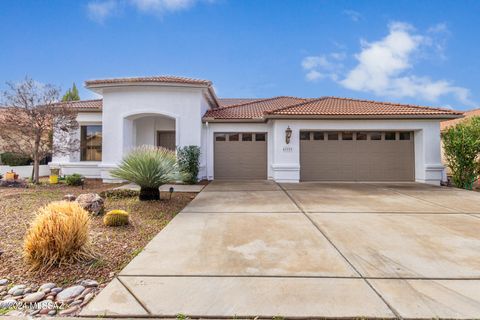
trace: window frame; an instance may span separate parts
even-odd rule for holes
[[[102,161],[103,151],[103,128],[102,124],[81,124],[80,127],[80,162],[98,162]],[[99,144],[88,144],[84,141],[88,136],[88,127],[99,127],[100,135],[100,140]],[[87,152],[90,150],[95,150],[96,148],[100,156],[100,159],[91,159],[92,153]]]

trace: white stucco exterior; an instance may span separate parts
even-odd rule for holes
[[[441,162],[439,119],[393,119],[333,120],[302,120],[272,119],[257,123],[239,122],[202,122],[202,117],[208,109],[213,107],[211,100],[207,99],[207,88],[199,86],[153,85],[132,85],[110,86],[95,90],[103,95],[103,108],[101,112],[79,112],[78,121],[80,125],[102,125],[102,161],[96,162],[81,161],[78,153],[53,158],[52,165],[61,168],[63,174],[79,173],[89,177],[101,178],[105,181],[115,181],[109,174],[110,170],[118,165],[124,155],[136,146],[147,144],[156,145],[156,132],[164,130],[171,131],[175,130],[175,146],[195,145],[201,147],[201,165],[199,179],[214,179],[214,134],[232,132],[267,132],[268,178],[279,182],[298,182],[300,178],[300,167],[299,136],[300,130],[377,131],[385,130],[414,131],[415,164],[415,181],[439,185],[444,169]],[[292,136],[289,145],[285,140],[285,131],[288,126],[292,129]],[[79,136],[79,132],[73,134]]]

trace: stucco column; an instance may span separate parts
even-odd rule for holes
[[[275,142],[273,145],[273,161],[272,165],[273,179],[278,182],[299,182],[300,176],[299,129],[297,125],[291,124],[287,121],[281,120],[275,120],[273,124],[273,141],[268,142],[271,143]],[[289,143],[287,144],[285,136],[288,126],[293,131]]]

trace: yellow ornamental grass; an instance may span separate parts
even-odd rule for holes
[[[45,270],[50,268],[55,265],[58,266],[75,262],[91,260],[94,256],[89,238],[90,218],[87,212],[75,202],[59,201],[61,202],[53,202],[40,209],[25,237],[23,251],[25,259],[31,266],[32,271],[40,269]]]

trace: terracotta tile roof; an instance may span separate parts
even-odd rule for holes
[[[251,102],[259,100],[264,100],[261,98],[218,98],[218,101],[221,107],[229,106],[238,104],[242,104]]]
[[[325,117],[329,118],[336,117],[346,117],[350,116],[355,117],[407,117],[411,116],[415,117],[436,118],[448,117],[453,118],[461,117],[463,113],[447,109],[427,107],[413,105],[344,98],[332,97],[324,97],[316,99],[285,97],[276,97],[274,98],[257,100],[250,102],[233,105],[208,111],[204,116],[204,120],[241,120],[296,116],[307,117]]]
[[[57,104],[62,104],[72,106],[70,107],[74,108],[79,111],[100,111],[102,110],[103,100],[101,99],[97,99],[93,100],[83,100],[77,101],[61,102]]]
[[[281,96],[278,97],[263,99],[231,105],[224,107],[208,110],[204,116],[204,120],[213,119],[245,119],[243,120],[252,119],[262,119],[266,112],[282,108],[307,101],[307,99],[292,97]]]
[[[473,109],[475,110],[470,110],[463,113],[464,114],[464,118],[455,119],[446,121],[442,121],[440,124],[441,130],[444,130],[459,123],[460,122],[472,117],[476,117],[474,116],[480,117],[480,109]]]
[[[88,80],[84,82],[87,87],[91,86],[107,84],[132,83],[132,82],[145,83],[151,82],[166,83],[188,84],[195,85],[200,85],[211,86],[212,82],[208,80],[195,79],[191,78],[184,77],[170,76],[153,76],[149,77],[136,77],[114,78],[94,80]]]
[[[274,110],[267,113],[278,115],[339,115],[343,116],[354,115],[380,116],[385,115],[430,115],[434,116],[439,115],[462,115],[463,113],[447,109],[419,106],[406,104],[402,104],[345,98],[333,97],[324,97],[317,99],[312,99],[304,103]]]

